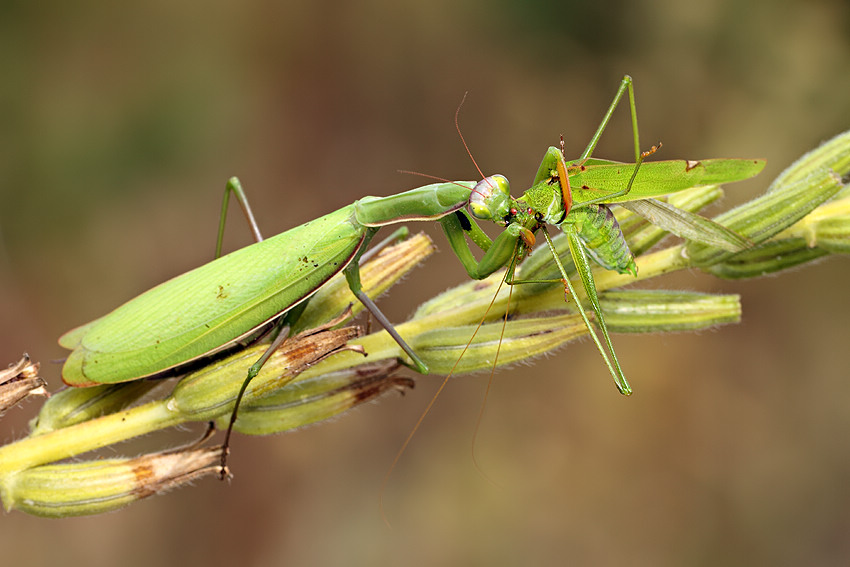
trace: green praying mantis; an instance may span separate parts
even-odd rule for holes
[[[535,234],[542,233],[551,250],[563,283],[578,304],[579,298],[553,246],[546,227],[558,226],[568,237],[571,256],[608,351],[603,347],[582,305],[578,309],[621,394],[632,393],[613,348],[599,304],[588,255],[606,268],[635,273],[635,263],[608,205],[616,202],[649,217],[651,221],[681,236],[736,250],[747,246],[747,240],[708,220],[650,199],[694,186],[732,182],[752,177],[764,167],[764,160],[748,159],[677,160],[644,163],[644,158],[655,151],[640,152],[632,79],[626,75],[591,142],[577,160],[565,161],[562,148],[549,147],[531,186],[519,199],[511,197],[507,178],[497,174],[481,180],[435,183],[386,197],[366,197],[329,214],[263,241],[238,180],[232,177],[227,186],[215,260],[154,287],[102,317],[64,334],[58,342],[71,351],[61,373],[67,385],[83,387],[178,374],[271,328],[279,334],[263,356],[248,371],[236,400],[236,409],[247,386],[286,335],[285,328],[296,321],[310,297],[333,276],[342,271],[352,292],[387,330],[410,359],[410,366],[422,374],[429,370],[360,287],[359,264],[369,243],[381,227],[406,221],[439,221],[453,250],[471,278],[481,279],[506,266],[505,282],[509,284],[525,283],[513,278],[516,267],[535,245]],[[616,106],[628,91],[635,146],[635,163],[626,164],[590,157]],[[231,192],[239,200],[254,231],[257,242],[220,257],[220,248],[228,199]],[[504,227],[495,240],[488,237],[476,222],[487,220]],[[480,260],[474,258],[470,242],[484,252]]]

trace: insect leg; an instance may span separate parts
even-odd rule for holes
[[[628,75],[625,75],[622,80],[615,96],[600,124],[583,153],[578,160],[583,160],[589,158],[596,146],[603,132],[609,123],[613,113],[625,92],[628,91],[635,151],[635,159],[638,160],[640,153],[640,149],[637,118],[632,78]]]
[[[256,242],[262,241],[263,237],[260,231],[246,196],[237,177],[233,177],[228,180],[225,188],[217,240],[215,258],[221,257],[221,251],[228,207],[231,193],[235,195],[237,201],[240,205]]]
[[[364,249],[377,231],[377,228],[369,228],[360,250],[355,257],[343,271],[351,291],[361,302],[384,328],[401,348],[412,360],[414,369],[418,372],[424,374],[428,374],[428,367],[402,338],[391,323],[370,298],[363,292],[360,277],[359,263]]]

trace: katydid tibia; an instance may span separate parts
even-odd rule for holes
[[[612,360],[608,356],[581,306],[577,306],[621,393],[631,392],[615,355],[599,305],[586,253],[604,266],[622,271],[634,271],[634,262],[605,203],[619,203],[654,197],[694,186],[736,181],[756,175],[764,165],[763,160],[739,159],[692,161],[681,160],[645,163],[640,152],[631,79],[626,76],[595,135],[579,159],[565,162],[562,150],[549,148],[530,189],[519,199],[511,198],[506,178],[492,175],[479,182],[469,181],[436,183],[387,197],[366,197],[323,217],[231,253],[155,287],[100,318],[61,336],[60,344],[72,351],[62,369],[63,381],[72,386],[117,383],[179,371],[239,342],[266,325],[292,323],[309,297],[342,270],[352,291],[388,330],[411,361],[410,367],[427,374],[427,366],[396,332],[360,287],[359,260],[381,226],[410,221],[439,220],[452,248],[471,278],[480,279],[507,265],[506,283],[523,283],[513,279],[514,268],[532,246],[539,230],[549,242],[546,225],[556,225],[567,234],[573,259]],[[635,164],[625,164],[589,158],[617,103],[628,90],[635,141]],[[656,221],[675,233],[678,227],[686,238],[699,238],[741,247],[734,234],[704,219],[648,202],[642,203]],[[493,241],[476,225],[476,219],[494,221],[505,228]],[[232,191],[249,213],[238,179],[230,179],[225,199]],[[553,250],[563,281],[576,301],[578,296]],[[265,355],[250,369],[241,391],[264,363]],[[469,240],[485,252],[479,261],[472,255]]]

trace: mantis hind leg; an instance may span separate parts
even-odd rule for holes
[[[221,254],[222,245],[230,197],[232,193],[239,204],[248,223],[255,241],[259,242],[264,239],[260,231],[246,195],[237,177],[231,177],[227,182],[224,194],[217,239],[215,258],[219,258]]]
[[[276,335],[269,346],[260,358],[249,368],[248,373],[242,384],[236,397],[234,406],[226,432],[222,447],[220,479],[224,479],[228,476],[226,465],[227,458],[229,451],[230,440],[234,425],[236,421],[239,407],[249,384],[259,373],[262,368],[271,356],[281,345],[288,337],[288,325],[279,328]]]
[[[271,345],[256,363],[249,369],[247,377],[243,382],[237,395],[222,448],[220,477],[223,481],[227,476],[226,462],[229,451],[230,439],[240,403],[250,382],[254,378],[271,355],[288,336],[287,327],[287,317],[282,317],[275,325],[274,331],[275,335]],[[223,238],[231,193],[235,196],[246,219],[255,241],[260,242],[263,238],[245,193],[238,178],[233,176],[227,182],[224,194],[216,243],[215,258],[221,257]],[[214,431],[214,422],[210,422],[210,430]],[[303,304],[299,309],[303,311]]]

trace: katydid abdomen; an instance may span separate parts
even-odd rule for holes
[[[578,234],[584,244],[587,251],[596,262],[607,269],[637,276],[637,270],[633,255],[626,242],[621,229],[610,208],[603,205],[587,205],[578,209],[573,209],[561,225],[570,224],[575,226]]]

